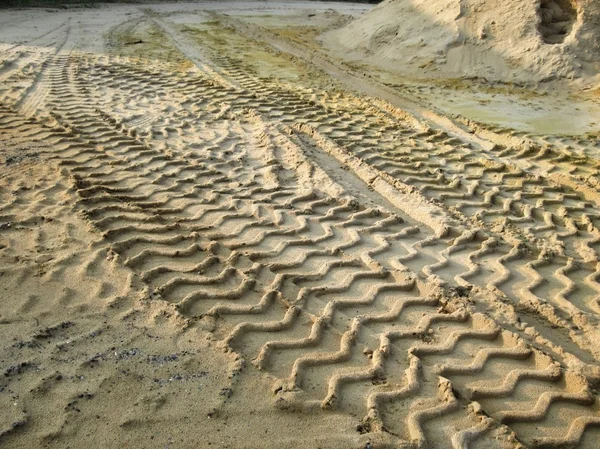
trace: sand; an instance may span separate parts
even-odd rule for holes
[[[393,67],[414,75],[436,77],[454,75],[463,75],[497,81],[529,83],[569,80],[581,88],[598,85],[600,34],[598,27],[600,20],[600,9],[594,1],[554,0],[533,1],[523,0],[511,0],[500,2],[489,0],[386,0],[360,19],[332,32],[325,38],[361,59],[382,66]]]
[[[349,3],[236,1],[102,5],[92,8],[0,10],[0,371],[0,446],[11,448],[120,447],[143,448],[521,448],[596,447],[600,432],[598,318],[600,311],[599,219],[597,99],[576,80],[557,81],[553,97],[540,86],[493,83],[452,75],[424,78],[392,70],[332,38],[359,29],[395,2],[376,6]],[[559,39],[555,17],[547,11],[547,41]],[[571,106],[583,119],[569,122],[561,118]],[[397,55],[382,46],[373,54]],[[426,9],[439,4],[419,2]]]

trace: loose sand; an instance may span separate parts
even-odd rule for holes
[[[101,6],[93,8],[0,10],[0,446],[10,448],[65,447],[192,448],[597,448],[600,437],[599,368],[600,260],[597,97],[593,93],[593,65],[585,66],[585,82],[557,79],[532,88],[547,69],[542,65],[523,83],[492,82],[454,72],[420,76],[405,55],[421,58],[448,48],[446,64],[465,55],[449,30],[447,36],[410,16],[402,25],[388,12],[409,2],[387,2],[375,8],[364,4],[307,2],[200,2]],[[575,18],[562,44],[558,12],[547,6],[544,36],[550,46],[565,45],[583,26]],[[443,3],[435,23],[452,30],[456,2],[413,2],[430,15]],[[409,35],[429,36],[433,44],[410,50]],[[376,24],[394,19],[398,37],[386,41],[390,32]]]
[[[441,76],[449,74],[458,74],[510,82],[548,81],[568,78],[582,86],[597,86],[600,61],[600,6],[592,0],[508,0],[500,2],[489,0],[386,0],[358,20],[330,33],[328,39],[351,52],[358,52],[362,60],[425,76]]]

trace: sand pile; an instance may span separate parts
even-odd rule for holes
[[[323,37],[329,44],[340,45],[348,51],[350,57],[367,58],[369,62],[400,71],[411,71],[428,77],[436,74],[476,76],[496,80],[527,82],[560,79],[574,80],[579,85],[598,84],[597,72],[600,61],[600,4],[592,0],[509,0],[500,2],[493,0],[387,0],[359,19]]]

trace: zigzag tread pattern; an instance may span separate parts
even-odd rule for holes
[[[521,175],[487,163],[467,163],[470,153],[446,135],[401,130],[417,147],[383,161],[356,142],[368,136],[384,145],[397,131],[383,114],[352,115],[348,109],[330,113],[299,93],[266,86],[262,91],[227,58],[215,61],[241,88],[216,82],[206,73],[183,74],[168,65],[151,68],[124,58],[70,54],[48,60],[46,103],[53,113],[45,125],[2,105],[1,127],[38,135],[53,146],[51,157],[69,176],[82,212],[108,243],[108,256],[118,258],[146,283],[148,298],[171,302],[190,323],[209,327],[225,349],[235,351],[275,378],[274,401],[278,408],[342,409],[363,417],[360,428],[367,432],[384,432],[423,448],[444,437],[463,448],[496,426],[507,425],[526,445],[548,447],[577,444],[598,421],[597,401],[587,381],[482,314],[472,312],[437,294],[432,279],[458,282],[478,275],[477,262],[499,249],[487,231],[460,231],[437,235],[386,209],[365,206],[351,196],[333,196],[339,187],[318,188],[309,180],[321,171],[307,158],[303,142],[326,139],[378,170],[417,187],[424,194],[439,190],[444,205],[476,195],[491,186],[498,198],[517,187],[525,192],[494,200],[484,208],[493,216],[494,206],[503,202],[502,211],[515,214],[513,223],[535,224],[541,213],[547,226],[569,225],[568,217],[552,212],[557,204],[574,203],[573,210],[585,211],[593,227],[593,208],[572,194],[562,194],[538,179],[513,181]],[[169,107],[157,118],[144,119],[136,100],[122,101],[128,96],[159,102],[173,91]],[[575,260],[556,270],[565,303],[573,289],[568,276],[579,268]],[[434,166],[491,181],[464,188],[464,181],[433,174]],[[537,429],[545,426],[564,437],[549,439]],[[533,296],[538,286],[534,281],[523,288]],[[546,259],[521,269],[537,271]],[[418,257],[428,247],[430,260]],[[441,152],[425,157],[435,146]],[[455,256],[469,249],[466,259]],[[444,269],[456,274],[448,280]],[[530,232],[545,232],[530,225]],[[512,262],[509,254],[500,265]]]

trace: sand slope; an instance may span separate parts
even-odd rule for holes
[[[441,0],[431,1],[409,0],[386,0],[366,15],[327,36],[326,41],[345,48],[355,57],[367,58],[368,61],[405,72],[419,73],[423,76],[461,75],[483,77],[495,80],[521,82],[560,79],[576,80],[578,85],[597,85],[600,10],[594,1],[551,0],[539,2],[515,0],[501,2],[482,0]]]

